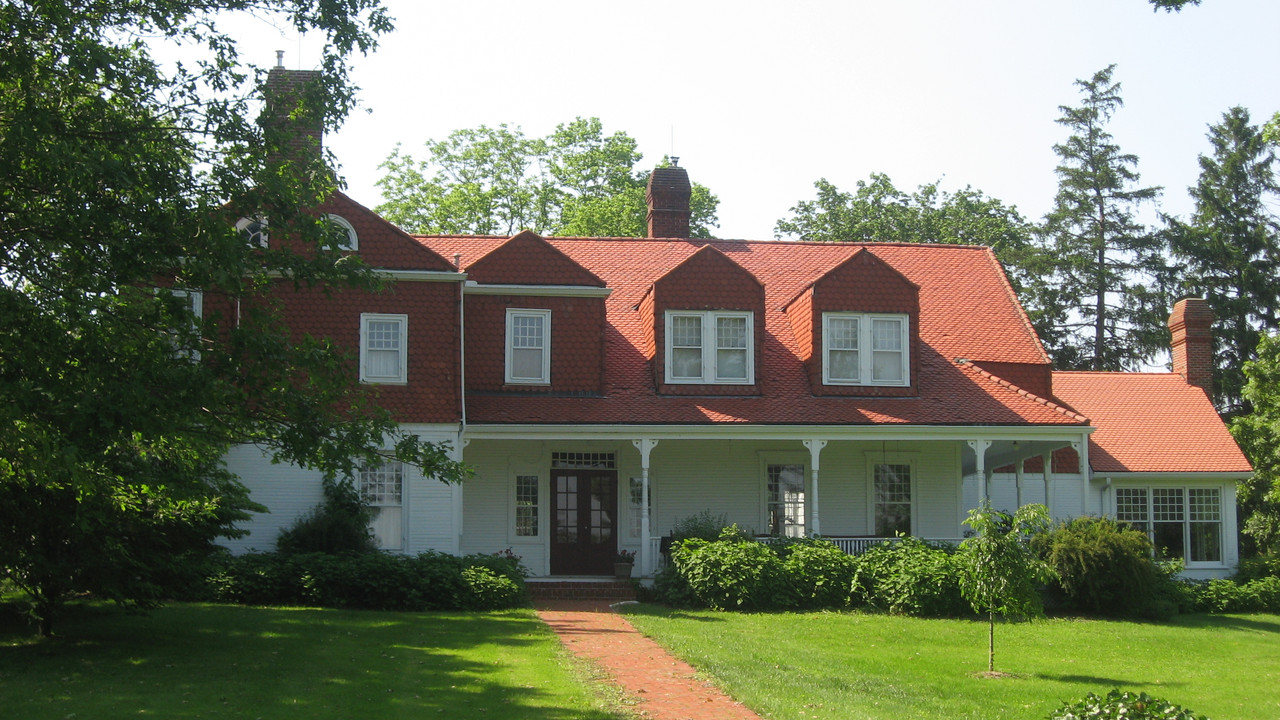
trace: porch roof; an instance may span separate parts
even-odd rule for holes
[[[1181,376],[1170,373],[1056,372],[1052,376],[1055,396],[1090,417],[1097,429],[1090,437],[1089,460],[1095,473],[1163,472],[1176,473],[1247,473],[1253,470],[1202,389],[1187,384]]]

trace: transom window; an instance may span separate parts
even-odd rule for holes
[[[904,315],[887,315],[856,313],[823,313],[823,383],[830,385],[861,385],[908,386],[910,379],[908,344],[909,318]]]
[[[673,384],[754,384],[753,341],[753,316],[751,312],[735,311],[669,311],[666,315],[666,382]]]
[[[874,534],[878,537],[894,537],[899,534],[910,535],[912,528],[912,498],[911,465],[904,463],[876,463],[873,467]]]
[[[766,468],[767,482],[767,509],[769,534],[774,536],[797,537],[805,537],[805,473],[803,464],[768,464]]]
[[[550,384],[550,334],[551,310],[508,309],[506,320],[506,361],[505,382],[513,384]]]
[[[405,383],[407,379],[407,315],[361,314],[361,381],[371,383]]]
[[[1147,534],[1159,554],[1165,557],[1182,557],[1188,562],[1222,563],[1222,523],[1221,492],[1219,488],[1116,488],[1115,493],[1116,518]]]

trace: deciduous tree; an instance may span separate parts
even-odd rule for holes
[[[1243,532],[1251,538],[1256,550],[1263,552],[1280,552],[1280,337],[1275,334],[1262,335],[1254,360],[1245,362],[1243,370],[1246,382],[1241,394],[1252,407],[1251,413],[1238,416],[1231,421],[1230,431],[1254,466],[1254,474],[1250,479],[1237,485],[1237,497],[1243,524]]]
[[[399,435],[396,422],[359,389],[349,357],[324,338],[293,337],[269,299],[273,283],[378,288],[379,278],[356,260],[341,258],[313,207],[336,188],[319,152],[285,152],[292,130],[279,117],[313,117],[334,128],[353,106],[347,63],[354,53],[369,51],[391,24],[376,0],[206,0],[40,2],[0,0],[0,316],[0,572],[32,596],[41,631],[47,634],[59,605],[73,593],[87,591],[128,603],[153,604],[180,568],[209,550],[253,506],[241,485],[221,468],[221,457],[230,443],[258,443],[277,459],[317,468],[337,478],[381,457],[389,436],[397,458],[456,479],[462,472],[442,448]],[[265,71],[242,62],[233,36],[220,27],[238,13],[322,34],[326,42],[317,82],[255,124]],[[231,220],[269,214],[273,235],[296,237],[299,250],[265,249],[236,232]],[[176,50],[182,61],[162,61],[157,54]]]
[[[421,161],[397,148],[381,166],[387,172],[377,183],[386,199],[376,210],[408,232],[455,234],[513,234],[526,228],[544,235],[641,237],[647,233],[645,190],[649,172],[634,169],[642,158],[633,139],[623,132],[606,135],[598,118],[579,118],[559,126],[547,138],[528,138],[519,127],[499,126],[457,130],[444,140],[426,142],[427,157]],[[691,232],[694,237],[709,237],[716,224],[717,198],[704,186],[694,182],[691,200]]]

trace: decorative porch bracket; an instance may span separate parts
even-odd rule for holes
[[[810,452],[811,486],[810,510],[812,519],[810,535],[820,535],[819,490],[819,459],[822,449],[828,444],[828,440],[813,439],[801,441]]]
[[[655,562],[655,558],[651,558],[650,519],[649,509],[650,485],[649,471],[651,450],[658,444],[658,440],[645,438],[632,440],[633,444],[641,454],[641,468],[642,494],[640,506],[641,516],[641,535],[640,556],[641,576],[647,576],[652,575]]]
[[[986,452],[992,445],[992,441],[982,440],[968,440],[966,444],[974,450],[976,458],[976,473],[979,478],[979,492],[980,500],[989,500],[988,477],[985,466],[985,458]]]

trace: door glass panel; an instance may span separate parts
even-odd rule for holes
[[[560,543],[575,543],[578,539],[578,480],[576,476],[566,476],[562,475],[557,478],[557,495],[556,510],[557,516],[556,541]]]

